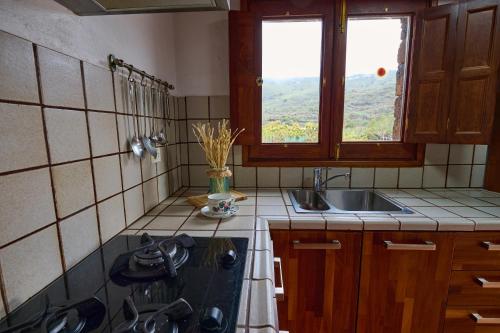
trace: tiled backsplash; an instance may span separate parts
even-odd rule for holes
[[[483,183],[487,150],[487,145],[465,145],[427,144],[426,149],[426,155],[424,167],[388,168],[331,168],[324,175],[329,177],[341,173],[351,172],[352,177],[349,181],[341,177],[327,183],[327,187],[400,188],[482,187]],[[205,173],[207,167],[203,153],[192,133],[192,123],[209,121],[215,123],[220,120],[229,118],[229,96],[197,97],[186,97],[185,110],[179,109],[180,125],[180,143],[183,186],[206,186],[207,180]],[[239,187],[312,187],[313,168],[307,167],[302,168],[286,167],[242,167],[242,159],[241,146],[235,146],[228,164],[233,171],[233,185]]]
[[[176,117],[179,103],[183,107],[184,99],[170,98],[172,109],[169,121],[155,119],[159,123],[168,123],[169,145],[161,149],[162,161],[154,164],[149,157],[139,160],[130,153],[128,139],[133,132],[132,122],[123,91],[126,87],[126,77],[108,70],[56,52],[0,31],[0,130],[2,142],[0,153],[0,285],[2,300],[0,304],[0,317],[15,308],[58,276],[143,215],[180,187],[181,182],[179,149],[177,143],[179,134]]]

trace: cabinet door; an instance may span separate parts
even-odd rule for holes
[[[456,26],[458,11],[458,5],[448,5],[427,9],[419,12],[416,19],[414,58],[412,68],[412,76],[409,92],[410,103],[408,104],[407,127],[405,133],[405,141],[417,143],[436,142],[444,142],[446,138],[446,126],[448,117],[449,103],[454,54],[455,50]]]
[[[278,313],[280,330],[285,330],[294,333],[312,332],[317,333],[351,333],[355,331],[359,276],[359,270],[362,233],[354,232],[296,231],[271,231],[275,256],[281,257],[282,263],[285,294],[284,301],[278,303]]]
[[[431,232],[424,233],[414,232],[365,232],[363,238],[362,263],[358,313],[357,332],[370,333],[437,333],[442,331],[450,276],[453,245],[452,234]]]
[[[498,0],[480,0],[478,1],[468,1],[460,4],[458,24],[456,57],[453,83],[452,87],[450,115],[448,133],[448,143],[488,143],[493,125],[496,96],[496,90],[497,73],[500,57],[500,28],[498,11],[500,7]]]
[[[260,91],[257,85],[257,59],[256,54],[257,50],[256,45],[259,45],[258,32],[259,27],[256,23],[256,18],[253,13],[238,11],[229,11],[229,51],[230,55],[229,59],[230,79],[230,104],[231,126],[233,130],[245,128],[245,131],[240,134],[237,139],[237,144],[253,145],[255,136],[253,123],[257,106],[255,102],[258,98]]]

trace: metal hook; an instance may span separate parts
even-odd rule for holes
[[[151,76],[150,78],[151,84],[151,89],[156,89],[154,88],[154,84],[156,81],[155,76]]]
[[[129,73],[127,80],[129,81],[133,81],[133,79],[131,79],[131,77],[133,73],[133,67],[131,64],[129,69],[128,67]]]
[[[147,74],[143,71],[141,71],[141,79],[140,83],[142,86],[146,86],[146,83],[145,85],[144,81],[146,77],[145,75]]]

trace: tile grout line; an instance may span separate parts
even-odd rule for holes
[[[3,273],[1,265],[1,260],[0,263],[0,301],[3,305],[5,315],[9,314],[10,310],[10,307],[7,300],[7,293],[5,285],[5,282],[3,277]],[[3,317],[0,317],[0,321],[2,318]]]
[[[159,212],[158,214],[154,215],[152,219],[145,224],[140,230],[144,230],[148,226],[155,220],[159,217],[165,215],[161,215],[161,213],[170,207],[175,206],[172,204],[176,201],[174,200],[173,202],[167,205],[167,207]],[[146,215],[141,216],[138,220],[148,215],[144,214]],[[191,214],[191,213],[185,218],[187,219]],[[160,202],[155,208],[161,204]],[[181,224],[182,225],[184,224],[186,220]],[[152,230],[154,229],[150,229],[148,230]],[[183,217],[185,216],[180,216]]]
[[[85,112],[89,111],[97,113],[111,114],[116,113],[119,115],[127,116],[131,116],[131,114],[116,111],[97,109],[87,108],[87,109],[71,106],[67,106],[47,104],[42,103],[30,102],[18,100],[4,99],[0,99],[0,103],[9,104],[23,105],[30,106],[39,106],[52,109],[75,111]],[[158,119],[162,119],[161,117],[157,117],[141,115],[140,114],[139,118]],[[84,60],[83,63],[87,63]],[[219,119],[224,119],[223,117]]]
[[[256,252],[257,232],[256,228],[257,224],[257,209],[258,205],[257,203],[258,193],[258,189],[256,189],[256,197],[255,201],[256,201],[254,209],[254,228],[253,232],[254,236],[252,248],[252,256],[250,269],[249,276],[248,295],[247,304],[246,319],[245,328],[248,333],[250,329],[250,316],[251,306],[252,294],[253,280],[255,260]]]
[[[57,200],[56,193],[54,185],[54,178],[53,171],[52,160],[48,138],[48,133],[45,113],[46,107],[41,107],[42,124],[44,133],[46,151],[49,168],[50,183],[52,194],[55,215],[56,221],[50,225],[55,225],[58,241],[58,246],[60,257],[61,267],[64,272],[67,268],[66,266],[65,259],[62,236],[61,232],[60,225],[61,218],[59,217],[60,213],[57,204]],[[41,75],[38,51],[38,46],[32,43],[35,66],[37,85],[40,105],[43,105],[44,100],[43,97],[43,93]],[[30,234],[33,235],[34,233]]]
[[[187,179],[188,183],[187,186],[190,187],[191,185],[190,164],[189,149],[189,144],[190,143],[186,142],[187,150],[187,168],[186,166],[187,172]],[[186,131],[186,140],[189,141],[189,131],[188,122],[186,119],[185,123]],[[184,97],[185,103],[185,111],[186,117],[187,119],[187,114],[189,110],[188,107],[188,101],[187,97]]]
[[[451,145],[452,144],[448,145],[447,157],[446,164],[446,169],[445,180],[444,187],[447,188],[448,188],[448,179],[449,167],[451,151]]]
[[[113,153],[109,153],[86,158],[71,160],[56,163],[46,164],[35,166],[24,168],[0,172],[0,176],[6,176],[26,172],[38,170],[50,167],[56,167],[75,163],[88,161],[94,159],[109,157],[120,155],[126,155],[132,153],[131,149],[130,151],[124,151],[120,152],[120,151]],[[171,168],[166,171],[172,171],[178,167]],[[164,172],[157,175],[161,175],[165,173]],[[149,180],[155,177],[154,176],[148,179]],[[169,145],[172,146],[177,146],[175,145]]]
[[[117,138],[118,152],[120,149],[120,136],[118,126],[117,102],[116,94],[115,77],[115,72],[110,71],[111,80],[112,82],[113,100],[115,112],[115,118],[116,134]],[[123,174],[122,159],[120,154],[118,154],[118,159],[120,175],[121,185],[121,194],[123,209],[125,229],[128,227],[127,220],[127,215],[125,206],[125,202]],[[116,75],[119,77],[119,74]]]
[[[85,77],[83,61],[80,61],[80,73],[82,85],[84,102],[85,110],[85,114],[88,143],[89,150],[90,156],[90,161],[92,184],[93,188],[94,200],[96,215],[97,224],[100,247],[103,245],[102,233],[101,228],[101,224],[99,212],[99,207],[97,203],[97,194],[95,178],[94,162],[94,158],[92,149],[90,129],[89,118],[89,114],[87,108],[88,105],[87,94],[85,83]]]

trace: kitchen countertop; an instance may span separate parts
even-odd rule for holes
[[[161,203],[125,230],[124,234],[140,234],[147,231],[150,235],[170,235],[186,233],[192,236],[209,237],[246,237],[250,239],[238,320],[238,333],[260,333],[277,332],[278,328],[276,302],[274,295],[274,283],[273,250],[269,229],[361,230],[445,231],[491,231],[500,230],[500,193],[477,189],[378,189],[382,193],[412,210],[415,214],[379,214],[375,215],[359,214],[296,214],[288,196],[287,189],[236,189],[248,196],[247,200],[238,202],[241,211],[235,216],[226,220],[208,219],[186,201],[188,196],[206,193],[205,188],[191,188],[180,190]]]

